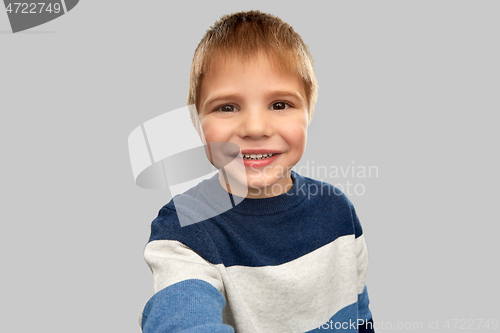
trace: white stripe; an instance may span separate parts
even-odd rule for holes
[[[64,13],[67,13],[66,5],[65,4],[65,0],[61,0],[62,8],[63,6]]]
[[[145,248],[145,258],[153,272],[156,292],[172,284],[183,280],[196,278],[206,281],[223,293],[228,305],[224,310],[224,321],[241,333],[297,331],[292,329],[293,323],[301,323],[300,330],[311,330],[325,323],[337,312],[343,308],[356,302],[358,294],[362,292],[365,285],[367,252],[363,234],[356,239],[353,235],[343,236],[324,246],[299,258],[281,265],[258,267],[234,266],[226,267],[221,264],[215,265],[211,264],[180,242],[167,240],[152,241]]]
[[[189,279],[198,279],[203,280],[211,284],[220,291],[223,292],[223,286],[221,277],[217,268],[213,265],[201,257],[185,245],[177,241],[165,240],[151,241],[147,245],[144,252],[144,259],[152,270],[154,281],[154,289],[155,293],[172,284]]]
[[[325,323],[337,312],[343,308],[357,301],[357,273],[354,234],[341,237],[330,243],[316,250],[290,262],[276,266],[255,267],[235,266],[227,268],[225,272],[221,272],[223,279],[228,300],[232,304],[232,308],[246,308],[256,328],[249,327],[248,321],[243,320],[239,321],[236,313],[235,320],[239,332],[271,332],[292,331],[293,323],[301,323],[300,330],[311,330]]]
[[[357,291],[360,295],[363,291],[365,286],[367,273],[368,263],[368,255],[366,242],[363,234],[357,238],[355,242],[356,249],[357,255],[357,264],[358,278]]]

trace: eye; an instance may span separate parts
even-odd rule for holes
[[[228,112],[232,112],[237,111],[236,107],[232,105],[228,104],[229,105],[223,105],[214,110],[215,111]]]
[[[287,109],[293,106],[289,103],[284,101],[280,101],[272,104],[271,109],[276,110],[283,110]]]

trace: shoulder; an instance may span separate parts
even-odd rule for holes
[[[307,196],[310,206],[321,215],[327,217],[327,216],[334,217],[336,221],[344,221],[352,226],[355,236],[358,237],[363,232],[353,204],[349,198],[338,188],[328,182],[322,181],[299,175],[303,181],[303,186]]]
[[[181,226],[179,217],[172,200],[160,209],[156,218],[151,222],[151,236],[149,241],[160,240],[178,240],[178,238],[193,237],[198,237],[200,233],[199,227],[194,224],[184,227]]]
[[[304,176],[298,176],[302,178],[301,184],[306,195],[309,201],[315,201],[319,204],[323,204],[328,203],[325,207],[326,209],[341,210],[345,209],[350,211],[353,207],[351,202],[347,196],[338,188],[331,184],[327,182],[318,180]]]
[[[209,213],[212,209],[206,193],[210,191],[210,184],[214,180],[203,180],[195,186],[180,194],[175,195],[168,203],[161,208],[156,219],[152,223],[152,240],[161,239],[165,239],[174,235],[193,235],[198,234],[203,230],[200,226],[195,224],[208,220],[211,217]]]
[[[151,233],[148,243],[159,241],[176,241],[183,244],[197,253],[202,257],[211,262],[217,261],[212,242],[203,224],[203,221],[197,221],[197,211],[202,209],[199,203],[195,204],[196,200],[191,196],[183,194],[175,197],[168,203],[159,210],[158,215],[151,223]],[[185,209],[179,208],[185,205]],[[191,206],[193,209],[186,209]],[[185,221],[191,221],[188,223]]]

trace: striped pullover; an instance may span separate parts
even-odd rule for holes
[[[373,324],[365,282],[367,269],[367,249],[361,226],[353,206],[347,197],[332,185],[302,176],[292,171],[293,186],[290,191],[278,196],[262,199],[241,198],[241,202],[222,213],[197,223],[181,226],[177,214],[181,207],[188,209],[194,222],[198,213],[220,209],[230,195],[219,183],[217,174],[178,196],[163,207],[152,224],[150,239],[144,250],[145,259],[153,273],[155,293],[147,303],[141,315],[140,324],[144,333],[177,332],[191,333],[198,332],[276,333],[281,332],[373,332]]]

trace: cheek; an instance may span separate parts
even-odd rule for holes
[[[219,121],[213,121],[216,119],[208,119],[201,124],[201,125],[206,141],[211,142],[225,142],[229,139],[231,131],[229,126],[224,126],[224,124]]]
[[[307,138],[307,125],[299,124],[294,125],[296,126],[290,126],[288,131],[287,132],[288,141],[291,146],[291,148],[304,151]]]
[[[201,126],[206,140],[209,141],[216,141],[218,131],[216,130],[216,126],[213,125],[216,125],[212,122],[207,120],[208,121],[202,121],[202,122]]]
[[[306,141],[307,135],[306,137],[306,132],[302,130],[300,133],[297,133],[296,140],[297,147],[302,153],[305,149]]]

